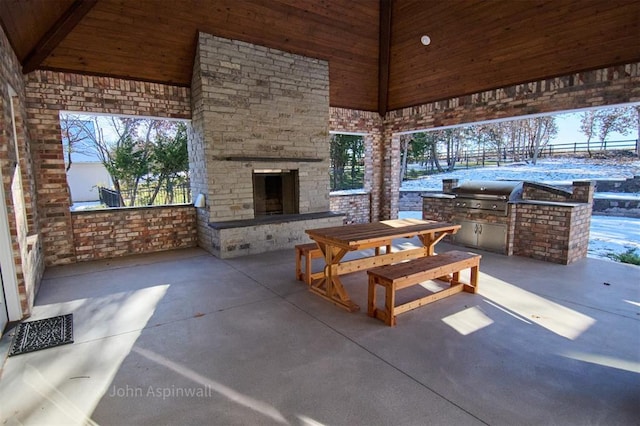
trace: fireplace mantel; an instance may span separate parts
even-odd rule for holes
[[[296,157],[272,157],[250,156],[229,156],[227,157],[223,157],[222,160],[227,161],[250,162],[315,162],[321,162],[324,160],[320,158],[314,158],[304,157],[300,158]]]
[[[320,219],[333,218],[338,217],[343,218],[345,214],[327,211],[325,212],[307,213],[303,214],[279,215],[264,216],[259,218],[238,220],[219,222],[211,222],[207,225],[213,229],[227,229],[248,227],[267,224],[284,223]]]

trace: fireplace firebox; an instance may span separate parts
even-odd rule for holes
[[[298,170],[268,169],[259,169],[253,171],[254,212],[256,217],[287,214],[299,214],[299,207]]]

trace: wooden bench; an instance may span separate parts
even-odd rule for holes
[[[304,282],[308,285],[311,285],[313,279],[320,278],[323,276],[323,271],[315,274],[311,273],[311,264],[313,259],[323,257],[322,251],[319,248],[315,242],[295,246],[296,256],[296,279]],[[302,258],[304,258],[305,267],[304,272],[302,269]]]
[[[308,285],[310,285],[314,279],[318,279],[324,277],[324,272],[311,273],[311,263],[314,258],[322,258],[323,256],[322,252],[318,247],[316,243],[299,244],[295,246],[296,258],[296,279],[304,282]],[[386,253],[391,253],[391,244],[386,244]],[[380,255],[380,247],[375,247],[375,254],[376,256]],[[305,266],[304,271],[302,269],[303,257]]]
[[[367,271],[369,279],[368,284],[368,315],[380,319],[390,326],[396,325],[396,316],[402,313],[441,299],[462,291],[476,293],[478,289],[478,280],[480,255],[456,250],[447,252],[437,255],[419,258],[405,262],[373,268]],[[433,279],[445,279],[450,282],[450,287],[429,295],[398,306],[395,305],[396,291],[405,288]],[[385,286],[385,309],[376,308],[376,285]],[[460,271],[470,268],[470,284],[460,282]],[[448,275],[452,274],[451,280]]]

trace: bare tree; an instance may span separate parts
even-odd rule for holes
[[[640,156],[640,105],[636,105],[634,108],[635,112],[635,123],[637,128],[636,141],[636,156]]]
[[[400,139],[401,164],[400,175],[400,185],[404,180],[406,175],[409,152],[410,147],[412,140],[409,136],[401,136]]]
[[[580,115],[581,119],[581,123],[580,128],[581,132],[587,136],[587,149],[589,157],[592,157],[590,142],[593,137],[597,132],[597,112],[594,110],[590,110],[585,112]]]
[[[66,167],[65,171],[68,172],[72,166],[73,162],[74,154],[80,154],[92,157],[97,155],[94,142],[96,137],[95,133],[96,129],[92,120],[83,119],[76,115],[66,114],[60,117],[61,128],[63,145],[63,149],[65,157]]]
[[[622,107],[617,108],[612,108],[598,111],[597,115],[598,125],[598,135],[600,139],[600,149],[601,151],[605,149],[605,142],[609,134],[613,132],[617,132],[625,135],[629,133],[629,128],[631,125],[633,119],[631,114],[632,108]]]
[[[157,127],[162,125],[159,120],[111,117],[86,116],[75,114],[62,114],[61,119],[62,135],[66,145],[67,156],[70,160],[72,152],[90,154],[97,157],[102,163],[110,175],[115,190],[122,195],[124,184],[134,193],[128,205],[133,205],[138,184],[145,169],[140,165],[148,162],[149,153],[144,151],[148,149],[155,134]],[[121,195],[120,205],[127,205]]]
[[[592,152],[590,144],[592,138],[597,136],[600,141],[600,151],[605,149],[607,139],[611,133],[616,132],[627,135],[632,127],[639,122],[638,117],[640,107],[636,106],[634,107],[619,107],[587,111],[581,114],[581,124],[580,128],[581,132],[587,136],[587,150],[590,157],[592,156]],[[639,128],[638,133],[640,139],[640,124],[638,124]]]
[[[536,164],[539,156],[542,151],[548,144],[551,138],[557,134],[557,127],[554,116],[548,116],[544,117],[536,117],[523,120],[523,126],[526,130],[528,142],[528,152],[533,164]]]

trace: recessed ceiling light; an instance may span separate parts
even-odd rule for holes
[[[431,38],[427,35],[423,35],[420,40],[421,40],[421,43],[426,46],[430,44],[431,42]]]

